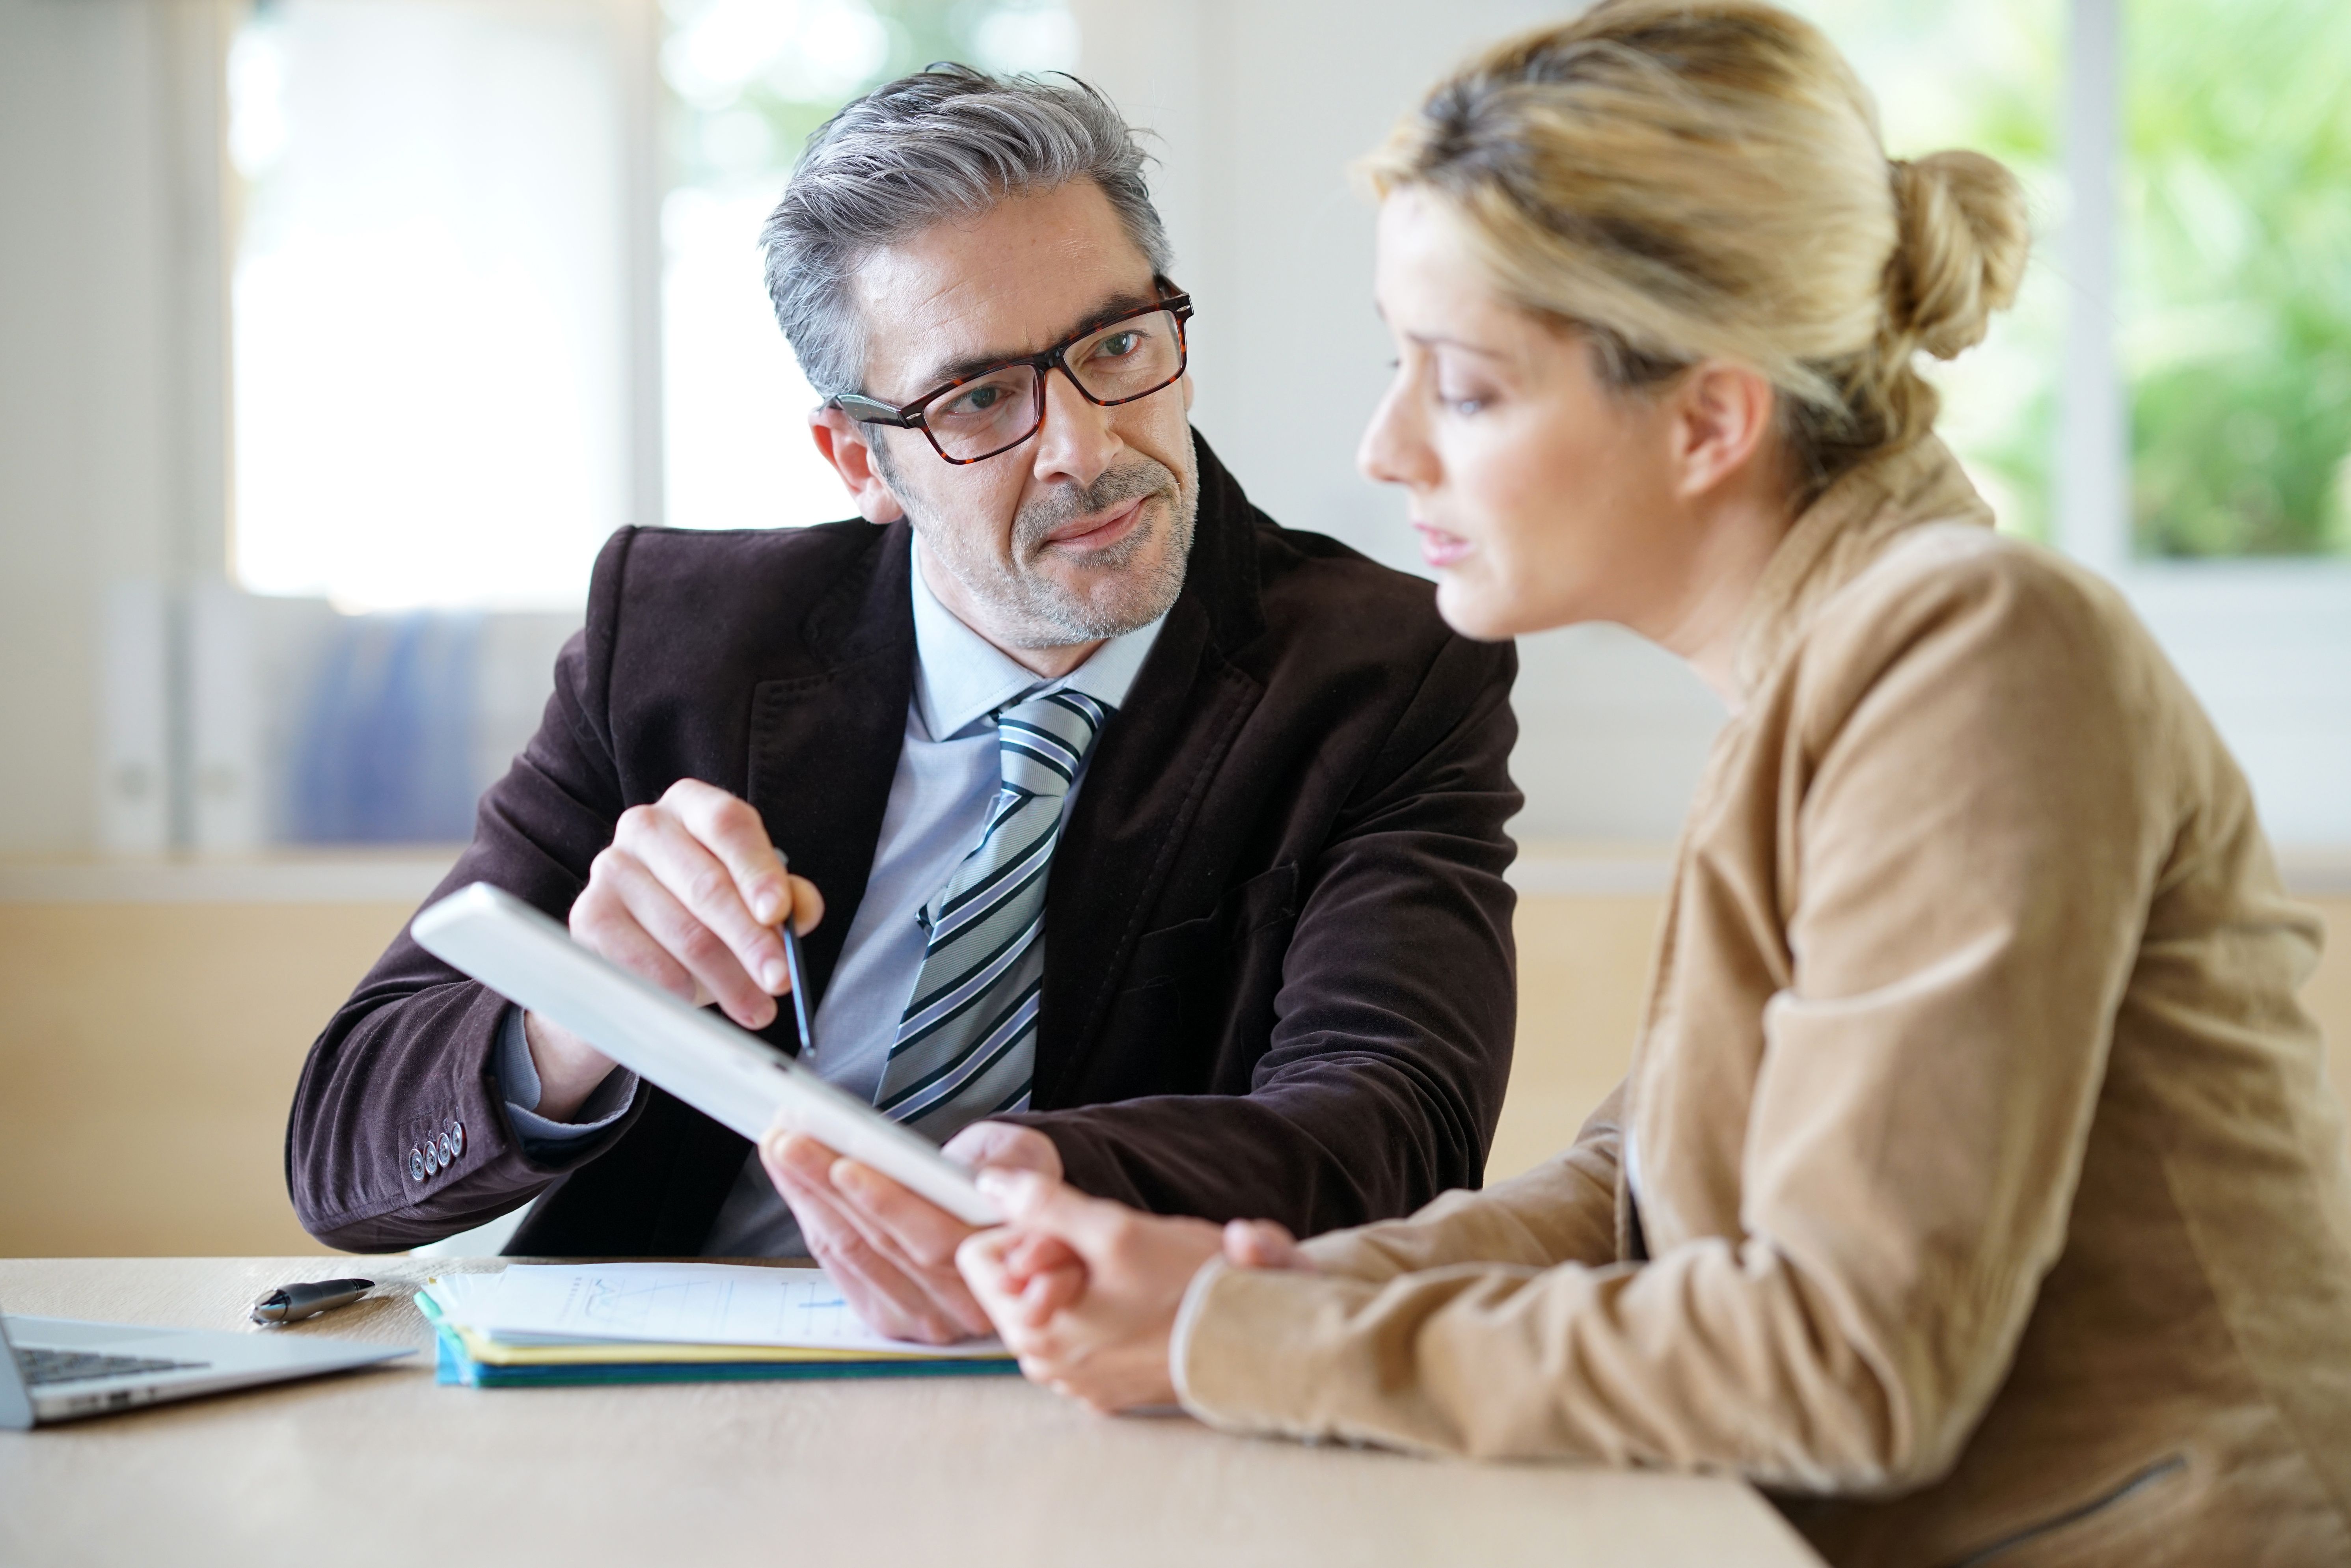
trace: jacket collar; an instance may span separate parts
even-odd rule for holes
[[[1266,628],[1258,568],[1259,515],[1204,442],[1195,437],[1201,497],[1186,581],[1124,703],[1105,727],[1089,761],[1086,785],[1075,799],[1050,873],[1045,957],[1032,1105],[1043,1111],[1067,1104],[1128,969],[1138,937],[1155,919],[1164,889],[1212,779],[1264,687],[1232,658]]]
[[[1207,616],[1210,642],[1227,654],[1252,640],[1265,629],[1259,570],[1257,527],[1261,518],[1238,485],[1196,431],[1194,438],[1199,488],[1199,504],[1194,543],[1187,569],[1185,594],[1196,597]]]
[[[1734,664],[1734,679],[1742,699],[1769,680],[1824,601],[1865,569],[1898,534],[1935,522],[1961,522],[1990,528],[1995,519],[1955,458],[1941,440],[1930,435],[1892,455],[1866,463],[1837,481],[1798,517],[1765,567],[1746,615]]]

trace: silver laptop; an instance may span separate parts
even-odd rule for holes
[[[0,1316],[0,1428],[23,1428],[246,1386],[304,1377],[413,1354],[414,1349],[290,1335],[165,1329],[29,1316]]]

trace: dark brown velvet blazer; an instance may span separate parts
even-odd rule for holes
[[[1033,1111],[1013,1117],[1047,1132],[1081,1189],[1160,1212],[1275,1218],[1304,1234],[1406,1213],[1447,1187],[1477,1186],[1507,1082],[1516,1013],[1507,821],[1521,802],[1509,778],[1514,650],[1458,638],[1437,618],[1429,584],[1265,517],[1201,444],[1199,521],[1186,584],[1125,704],[1104,727],[1050,873]],[[480,803],[475,837],[436,894],[486,880],[562,918],[623,810],[692,776],[747,798],[829,912],[805,946],[810,987],[820,997],[863,893],[898,758],[914,671],[909,528],[854,523],[728,533],[622,529],[602,550],[582,632],[564,648],[540,731]],[[534,1162],[507,1126],[492,1062],[505,1002],[424,952],[402,933],[313,1044],[291,1107],[287,1185],[302,1224],[319,1239],[354,1251],[399,1249],[478,1224],[542,1195],[513,1249],[540,1255],[695,1255],[749,1149],[746,1140],[648,1083],[613,1130],[559,1166]],[[465,1131],[459,1156],[418,1178],[409,1152],[455,1123]],[[768,1036],[790,1050],[789,1009]]]

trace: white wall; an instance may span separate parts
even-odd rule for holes
[[[62,852],[87,848],[96,831],[98,610],[110,576],[160,576],[169,570],[167,382],[173,355],[162,315],[168,211],[155,68],[159,43],[147,7],[125,0],[0,0],[0,852]]]
[[[1354,470],[1354,446],[1384,382],[1391,350],[1372,306],[1373,212],[1344,172],[1446,68],[1478,47],[1569,10],[1546,0],[1352,0],[1348,5],[1206,0],[1077,0],[1084,75],[1111,95],[1132,121],[1158,132],[1155,185],[1177,250],[1176,278],[1196,295],[1196,422],[1257,503],[1283,524],[1325,532],[1403,570],[1421,570],[1399,493],[1371,484]],[[1512,768],[1530,803],[1514,829],[1521,839],[1672,838],[1722,712],[1713,697],[1677,662],[1619,631],[1587,627],[1523,640],[1516,702],[1523,735]]]
[[[254,601],[226,584],[229,498],[225,277],[230,218],[223,205],[223,52],[240,9],[234,0],[0,0],[0,857],[86,855],[96,850],[250,849],[268,839],[285,810],[278,790],[302,695],[335,617],[318,601]],[[474,731],[477,775],[492,777],[536,723],[553,653],[575,615],[504,617],[486,627]]]

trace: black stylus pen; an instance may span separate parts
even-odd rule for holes
[[[252,1321],[265,1323],[295,1322],[353,1302],[375,1285],[373,1281],[361,1279],[344,1279],[321,1281],[295,1283],[283,1286],[256,1301],[251,1311]]]
[[[808,1009],[806,978],[799,940],[789,917],[779,924],[779,934],[785,953],[791,1000],[799,1040],[801,1060],[811,1060],[815,1051],[811,1019]],[[778,860],[788,867],[788,860],[778,849]]]

